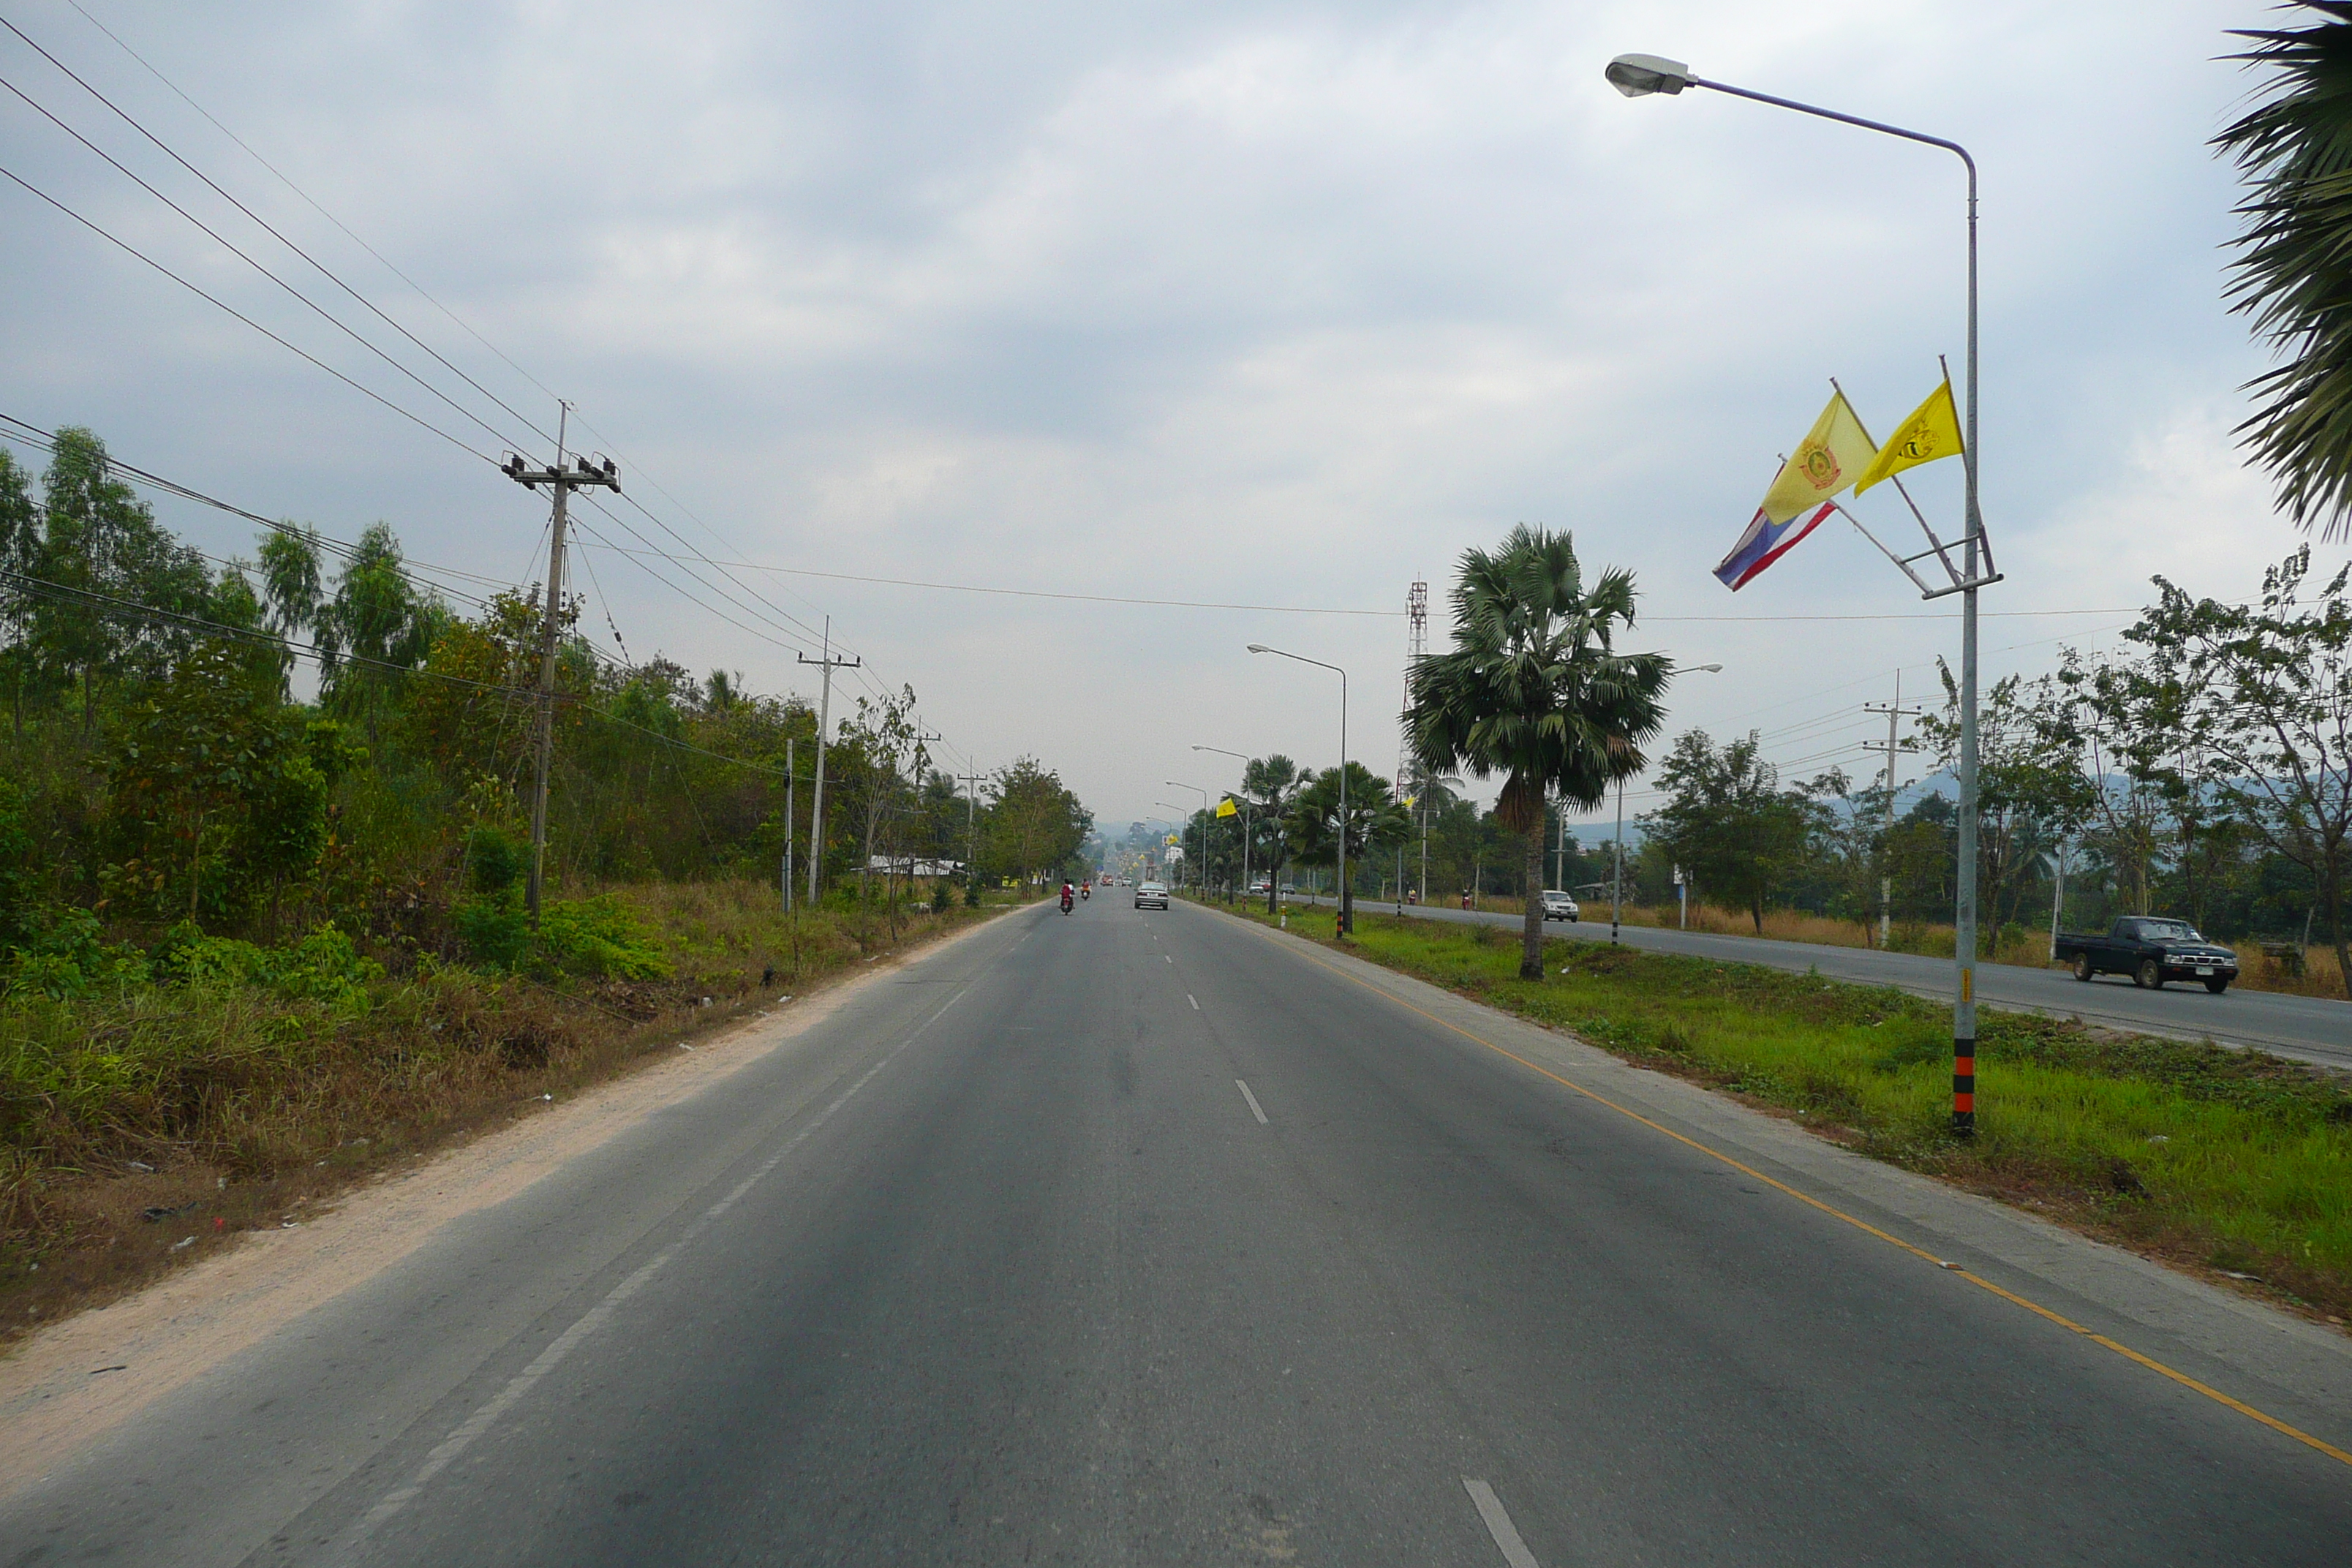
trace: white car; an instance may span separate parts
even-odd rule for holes
[[[1167,888],[1160,883],[1147,881],[1136,886],[1133,906],[1139,910],[1150,907],[1165,910],[1169,908],[1169,895]]]
[[[1580,921],[1580,911],[1577,903],[1567,891],[1554,889],[1546,889],[1539,893],[1543,917],[1546,921],[1561,920],[1575,922]]]

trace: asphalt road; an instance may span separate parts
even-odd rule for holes
[[[2169,984],[2158,991],[2141,991],[2125,976],[2103,976],[2083,984],[2064,971],[1987,963],[1977,969],[1979,1005],[2042,1013],[2122,1029],[2258,1047],[2290,1058],[2352,1070],[2352,1002],[2234,988],[2217,997],[2200,987]],[[1919,995],[1949,999],[1953,985],[1951,961],[1902,953],[1622,924],[1619,940],[1643,950],[1687,953],[1721,961],[1748,963],[1853,982],[1893,986]],[[1553,922],[1548,929],[1554,937],[1606,942],[1609,937],[1606,902],[1586,906],[1586,918],[1579,922]],[[1433,905],[1406,907],[1411,917],[1519,926],[1521,916]],[[1359,911],[1395,914],[1391,902],[1360,901]],[[1329,907],[1330,900],[1301,897],[1296,901]]]
[[[2352,1534],[2352,1468],[1978,1284],[2007,1289],[2330,1442],[2352,1448],[2352,1361],[2341,1342],[1837,1151],[1736,1107],[1207,910],[1143,912],[1100,897],[1070,916],[1028,910],[889,977],[793,1042],[492,1209],[198,1381],[0,1508],[0,1564],[1273,1563],[1461,1565],[2103,1563],[2343,1563]],[[1940,1269],[1776,1183],[1974,1270]]]

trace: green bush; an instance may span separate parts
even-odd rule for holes
[[[577,975],[638,980],[666,978],[672,973],[669,961],[630,911],[612,894],[584,900],[550,901],[542,910],[538,942],[539,960],[549,969]]]
[[[100,939],[100,923],[95,913],[76,906],[19,910],[16,921],[17,943],[0,954],[0,998],[31,993],[57,1000],[86,994],[97,984],[143,984],[149,976],[148,958],[134,947],[105,945]]]
[[[361,954],[348,935],[331,923],[316,929],[289,948],[265,948],[242,940],[205,935],[190,922],[172,929],[156,964],[163,976],[196,990],[257,989],[290,999],[350,1004],[364,999],[366,984],[385,973],[381,965]]]
[[[497,893],[481,895],[459,904],[453,912],[453,922],[472,963],[480,967],[509,971],[518,969],[530,951],[531,939],[527,918],[519,897],[509,889]]]

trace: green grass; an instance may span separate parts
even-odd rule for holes
[[[1695,1079],[1795,1114],[1864,1152],[2023,1205],[2159,1258],[2256,1276],[2287,1296],[2337,1317],[2352,1316],[2352,1078],[2254,1052],[2090,1029],[2071,1022],[2006,1013],[1982,1013],[1977,1057],[1978,1133],[1965,1143],[1949,1134],[1951,1051],[1949,1009],[1904,994],[1752,966],[1556,940],[1547,942],[1545,980],[1517,980],[1518,932],[1360,914],[1350,952],[1582,1038],[1636,1062]]]

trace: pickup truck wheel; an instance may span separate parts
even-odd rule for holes
[[[2210,993],[2218,995],[2224,993],[2230,982],[2226,977],[2213,977],[2203,980],[2203,984]]]
[[[2157,960],[2151,958],[2141,961],[2135,973],[2135,982],[2139,987],[2152,990],[2162,988],[2164,982],[2160,965]]]
[[[2093,979],[2095,973],[2091,960],[2087,953],[2078,953],[2073,966],[2073,976],[2079,982],[2088,983]]]

